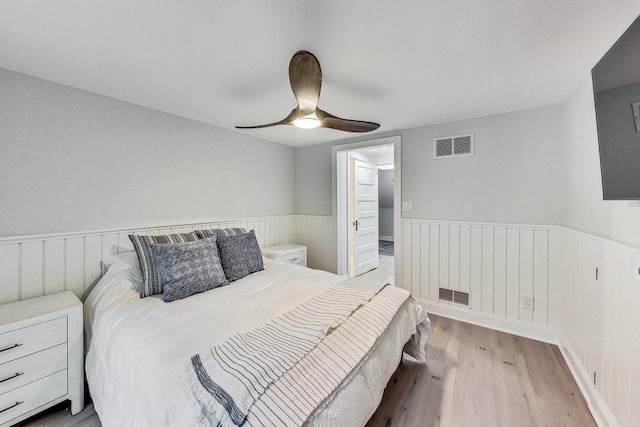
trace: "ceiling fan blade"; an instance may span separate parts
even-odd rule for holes
[[[251,129],[264,128],[271,127],[279,125],[291,125],[297,116],[297,109],[293,109],[289,115],[283,119],[277,122],[266,124],[250,126],[235,126],[235,128],[240,129]]]
[[[302,50],[295,53],[291,59],[289,66],[289,74],[290,84],[295,97],[298,101],[298,105],[301,115],[305,115],[313,113],[317,106],[321,88],[322,76],[320,65],[316,57],[312,53]]]
[[[361,133],[368,132],[378,129],[380,126],[378,123],[363,121],[339,118],[324,111],[318,108],[316,110],[316,115],[321,122],[323,127],[344,131]]]

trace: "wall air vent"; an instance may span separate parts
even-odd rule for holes
[[[439,290],[439,300],[442,301],[451,302],[462,305],[469,306],[469,293],[440,287]]]
[[[434,141],[434,158],[436,159],[463,156],[470,156],[474,154],[474,133],[469,134],[458,135],[435,138]]]
[[[453,290],[445,288],[439,288],[439,300],[444,301],[453,302]]]
[[[436,147],[436,151],[435,158],[444,157],[449,157],[453,155],[453,148],[451,139],[436,139],[435,141]]]
[[[458,291],[454,291],[454,303],[463,305],[468,306],[469,306],[469,293]]]

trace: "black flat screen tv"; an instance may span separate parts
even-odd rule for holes
[[[592,70],[593,85],[604,200],[633,200],[640,199],[640,17],[627,30]]]

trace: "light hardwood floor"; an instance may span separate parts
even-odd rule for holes
[[[383,255],[379,255],[379,263],[378,268],[362,274],[357,277],[380,281],[386,281],[394,285],[394,256]]]
[[[557,346],[543,343],[437,316],[431,315],[432,330],[427,349],[427,364],[417,363],[405,359],[400,365],[387,386],[381,405],[368,423],[366,427],[389,426],[556,426],[597,427],[579,390]]]
[[[30,418],[16,425],[15,427],[22,427],[26,426],[33,427],[102,427],[100,420],[95,411],[92,403],[88,403],[80,413],[74,416],[68,411],[69,406],[68,401],[57,405],[36,416]]]

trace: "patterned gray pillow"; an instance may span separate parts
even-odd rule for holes
[[[162,297],[165,302],[169,302],[180,299],[221,286],[228,284],[221,263],[216,242],[216,235],[212,237],[192,242],[169,244],[151,244],[151,250],[157,261],[160,277],[164,290]]]
[[[194,232],[191,233],[154,236],[128,235],[131,241],[137,254],[139,260],[144,282],[140,294],[141,298],[156,294],[163,293],[162,285],[160,281],[155,257],[151,253],[150,244],[172,243],[176,243],[194,241],[198,241],[198,235]]]
[[[220,256],[226,277],[231,282],[242,278],[250,274],[264,269],[263,264],[262,255],[253,229],[249,232],[244,234],[227,236],[218,236],[218,247],[220,252]]]
[[[226,228],[224,229],[211,229],[197,230],[195,231],[201,239],[213,236],[213,235],[220,236],[227,236],[232,235],[243,234],[247,231],[243,228]]]

